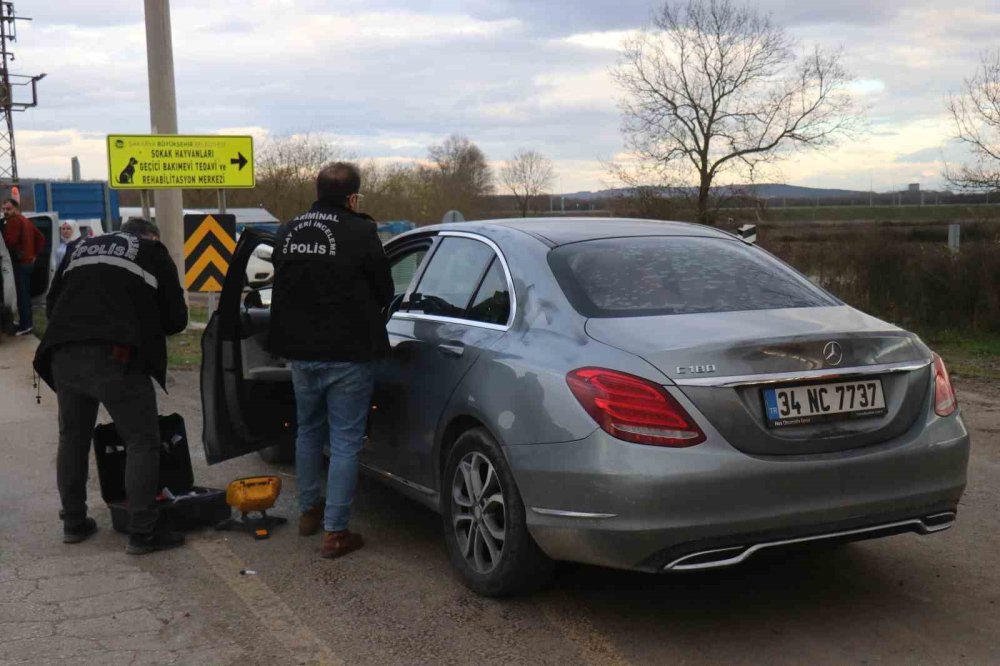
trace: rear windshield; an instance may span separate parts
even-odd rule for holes
[[[717,238],[661,236],[593,240],[566,245],[549,252],[549,263],[561,287],[577,311],[588,317],[622,317],[807,307],[839,305],[834,298],[767,253],[738,241]]]

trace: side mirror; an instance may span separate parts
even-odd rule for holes
[[[272,262],[273,252],[273,247],[269,245],[261,244],[254,250],[253,255],[259,259],[268,262]]]

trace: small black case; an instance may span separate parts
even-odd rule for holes
[[[194,485],[193,473],[184,419],[177,413],[159,417],[160,441],[160,462],[158,491],[166,487],[176,496],[188,493]],[[97,425],[94,431],[94,447],[102,498],[108,503],[124,501],[126,494],[124,482],[127,456],[127,448],[119,435],[114,423]]]
[[[159,417],[161,446],[158,491],[168,488],[178,501],[164,500],[156,502],[159,513],[158,527],[184,531],[214,525],[231,516],[231,509],[226,502],[225,491],[195,486],[184,419],[177,413]],[[125,486],[125,475],[127,449],[114,424],[97,425],[94,432],[94,448],[102,497],[110,509],[114,530],[127,533],[129,525]]]
[[[232,511],[227,503],[225,490],[195,486],[190,490],[197,494],[181,497],[175,501],[161,500],[156,503],[159,513],[157,528],[168,529],[176,531],[188,531],[206,527],[212,527],[231,517]],[[116,502],[109,502],[108,506],[111,513],[113,529],[128,534],[130,520],[126,500]]]

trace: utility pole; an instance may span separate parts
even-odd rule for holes
[[[45,75],[30,76],[10,74],[7,63],[14,60],[14,54],[9,48],[9,43],[16,42],[16,21],[32,19],[16,16],[13,2],[3,1],[0,5],[0,182],[11,189],[18,184],[18,174],[12,114],[37,105],[37,84]],[[14,86],[31,86],[31,101],[14,101]]]
[[[169,4],[169,0],[144,0],[151,129],[153,134],[178,134]],[[155,190],[154,196],[156,221],[160,229],[162,241],[166,246],[177,268],[183,285],[183,195],[180,189]]]

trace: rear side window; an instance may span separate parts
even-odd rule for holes
[[[417,287],[410,297],[408,311],[440,316],[462,318],[494,255],[492,249],[485,244],[472,239],[457,237],[445,237],[434,253]]]
[[[737,241],[717,238],[662,236],[594,240],[562,246],[549,253],[549,263],[561,287],[576,310],[586,317],[622,317],[807,307],[838,305],[837,301],[782,263],[764,252]]]
[[[510,310],[510,299],[508,286],[504,271],[498,258],[494,258],[479,288],[476,293],[465,317],[471,320],[490,324],[505,325],[508,321]]]

